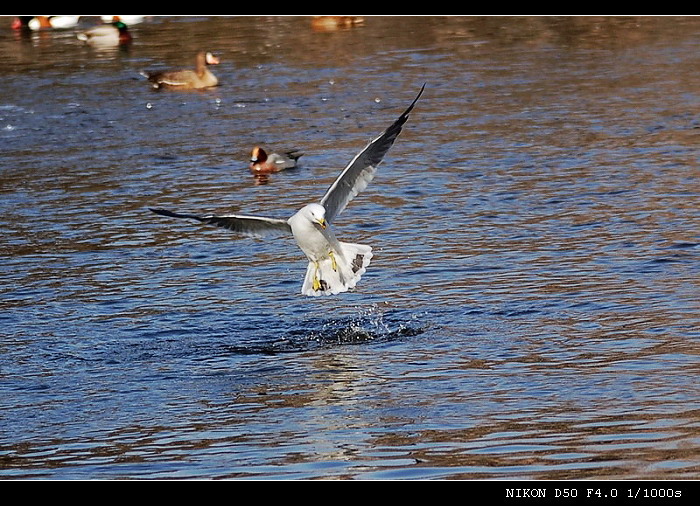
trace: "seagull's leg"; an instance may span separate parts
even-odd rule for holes
[[[333,251],[330,251],[329,254],[332,264],[332,268],[336,273],[337,271],[337,264]]]
[[[314,291],[318,291],[320,289],[321,285],[318,275],[319,267],[319,263],[314,261],[315,269],[315,271],[313,279],[312,287]]]

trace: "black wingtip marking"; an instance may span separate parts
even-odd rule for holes
[[[172,216],[174,213],[171,212],[163,209],[155,208],[150,208],[148,209],[154,213],[165,216]]]
[[[424,83],[421,88],[419,92],[415,98],[412,103],[407,109],[404,114],[405,115],[409,114],[423,93],[425,89],[427,83]]]
[[[427,83],[424,83],[421,88],[419,92],[411,104],[400,117],[400,119],[403,119],[404,124],[408,117],[408,116],[423,93]]]
[[[163,216],[170,217],[185,219],[193,219],[202,222],[206,221],[203,218],[195,215],[183,214],[177,213],[163,209],[157,208],[149,208],[149,210],[155,213]]]
[[[389,127],[385,133],[392,137],[392,142],[395,137],[400,133],[401,129],[408,119],[408,117],[411,112],[419,99],[423,93],[427,83],[424,83],[421,88],[419,92],[407,109],[403,112],[395,122]]]

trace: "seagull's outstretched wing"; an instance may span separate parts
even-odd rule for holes
[[[378,137],[372,141],[359,153],[355,156],[328,190],[320,202],[326,209],[325,217],[328,222],[332,222],[336,216],[340,214],[351,200],[360,192],[365,189],[368,184],[374,177],[377,167],[396,139],[414,106],[425,88],[425,83],[412,103],[399,118]]]
[[[231,215],[224,215],[216,216],[212,215],[202,216],[187,214],[181,214],[162,209],[148,208],[153,212],[160,215],[171,217],[187,219],[193,219],[208,224],[214,225],[231,230],[236,233],[247,236],[259,238],[274,235],[286,235],[291,236],[291,228],[286,220],[251,216]]]

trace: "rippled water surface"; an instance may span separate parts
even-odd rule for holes
[[[309,18],[153,17],[131,28],[135,40],[129,49],[113,51],[85,48],[71,30],[24,34],[11,30],[8,16],[0,19],[0,478],[281,478],[428,479],[521,478],[700,479],[700,212],[698,144],[700,140],[700,18],[366,18],[363,26],[332,32],[312,31]],[[341,240],[370,244],[376,255],[355,292],[322,299],[299,295],[307,261],[292,240],[252,240],[218,229],[153,215],[148,206],[197,213],[244,213],[286,218],[307,202],[318,200],[346,163],[405,109],[424,82],[427,89],[372,183],[333,224]],[[189,93],[151,90],[139,70],[190,66],[199,47],[219,54],[219,88]],[[257,183],[246,170],[249,151],[255,143],[303,150],[302,167]]]

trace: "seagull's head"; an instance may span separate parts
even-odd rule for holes
[[[327,223],[325,219],[325,214],[326,210],[322,205],[318,204],[308,204],[304,209],[304,214],[311,222],[316,223],[324,229],[327,227]]]

